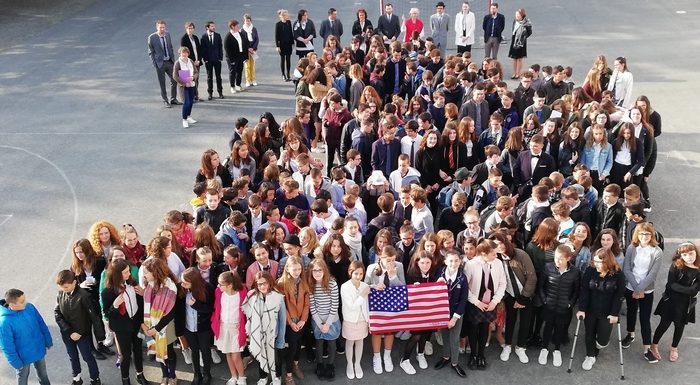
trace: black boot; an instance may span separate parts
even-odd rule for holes
[[[335,379],[335,368],[334,364],[326,364],[326,379],[332,381]]]
[[[142,373],[137,373],[136,378],[137,383],[141,385],[147,385],[148,383],[143,373],[141,372]]]
[[[319,363],[316,367],[316,374],[319,380],[325,380],[326,378],[325,366],[323,363]]]
[[[131,385],[130,378],[123,378],[122,381],[122,385]]]
[[[478,360],[476,355],[471,355],[471,356],[467,365],[469,370],[476,370],[478,366]]]
[[[91,379],[90,384],[93,385],[102,385],[101,382],[102,381],[98,378],[96,379]]]

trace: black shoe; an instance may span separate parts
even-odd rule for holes
[[[484,370],[487,368],[488,364],[485,359],[484,357],[479,357],[477,361],[477,369],[480,370]]]
[[[98,347],[97,350],[104,354],[108,356],[112,356],[116,354],[116,353],[112,351],[112,350],[105,346],[101,343],[98,343]]]
[[[466,373],[463,368],[462,368],[458,365],[452,365],[452,367],[457,374],[461,377],[466,377]]]
[[[122,381],[122,385],[131,385],[130,378],[123,378]]]
[[[143,373],[137,373],[136,378],[137,383],[141,385],[147,385],[148,383]]]
[[[312,363],[315,361],[315,353],[313,348],[309,347],[307,347],[306,350],[306,354],[307,362]]]
[[[213,95],[210,93],[208,96],[208,100],[210,101],[213,100]]]
[[[77,380],[72,380],[72,381],[71,385],[83,385],[83,381],[82,378],[78,378],[80,379],[76,381]]]
[[[624,339],[622,341],[622,348],[626,349],[630,347],[632,342],[636,341],[635,340],[635,336],[634,336],[629,333],[628,333]]]
[[[434,366],[434,368],[438,370],[443,368],[449,361],[450,363],[450,359],[441,358]]]
[[[326,379],[326,375],[325,366],[324,364],[317,364],[316,369],[316,374],[319,380],[324,380]]]
[[[101,381],[98,377],[97,379],[91,379],[90,382],[91,385],[101,385]]]
[[[341,344],[339,345],[338,345],[336,350],[337,354],[344,355],[345,353],[345,347]]]
[[[202,382],[202,376],[197,374],[194,374],[193,379],[190,383],[190,385],[200,385]]]
[[[646,349],[648,350],[644,353],[644,358],[650,363],[657,363],[658,361],[658,360],[654,354],[652,353],[650,349]]]
[[[205,375],[204,375],[201,382],[201,385],[210,385],[212,380],[212,376],[209,374]]]
[[[98,350],[94,350],[92,353],[96,360],[101,360],[99,361],[105,360],[108,358],[103,353]]]
[[[472,355],[469,360],[468,365],[467,365],[469,370],[476,370],[478,367],[478,361],[477,357]]]
[[[181,105],[183,104],[176,99],[171,99],[170,102],[173,105]]]
[[[334,364],[326,364],[325,367],[326,371],[325,372],[326,375],[325,376],[327,380],[333,381],[335,378],[335,368]]]
[[[164,104],[165,108],[172,108],[172,106],[170,102],[168,101],[164,101]]]
[[[224,99],[224,95],[223,95],[222,91],[220,91],[218,92],[219,98],[220,99]]]

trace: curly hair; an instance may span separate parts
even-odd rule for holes
[[[101,243],[99,239],[99,232],[101,228],[105,227],[109,230],[110,234],[110,242],[115,245],[121,244],[121,239],[118,231],[114,225],[110,222],[106,220],[100,220],[94,223],[93,223],[88,232],[88,238],[93,249],[97,255],[101,255],[103,252]]]

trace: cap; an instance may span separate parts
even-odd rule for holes
[[[286,236],[283,243],[293,245],[299,247],[301,247],[300,241],[297,235],[293,234],[290,234]]]
[[[468,170],[466,167],[460,167],[462,168],[457,169],[454,175],[454,179],[459,182],[463,181],[464,180],[473,176],[473,172]]]

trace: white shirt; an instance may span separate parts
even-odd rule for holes
[[[540,157],[542,156],[542,152],[539,153],[541,154],[534,154],[533,152],[531,159],[531,174],[534,174],[535,171],[540,158],[534,156],[539,155]]]
[[[637,282],[644,280],[649,273],[653,260],[653,253],[655,249],[652,247],[648,247],[636,246],[636,254],[634,260],[634,265],[632,269],[632,272]],[[628,282],[626,286],[629,290],[633,290],[630,284]],[[650,293],[654,290],[648,290],[650,291],[645,291],[645,293]]]
[[[238,44],[239,50],[239,52],[243,52],[243,47],[242,38],[240,34],[240,32],[231,32],[232,35],[236,40]]]
[[[407,135],[402,138],[400,142],[401,146],[401,153],[409,155],[410,160],[411,145],[415,142],[414,148],[413,153],[414,151],[413,157],[415,162],[416,154],[419,149],[419,145],[422,139],[422,136],[418,135],[414,138],[412,138]],[[411,165],[414,166],[416,165]]]
[[[257,232],[262,224],[262,216],[263,214],[261,209],[258,215],[259,216],[253,216],[251,211],[251,218],[252,234],[253,236],[258,233]]]

